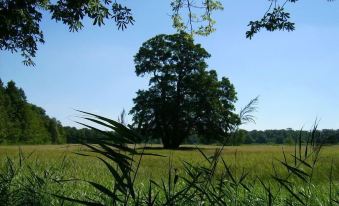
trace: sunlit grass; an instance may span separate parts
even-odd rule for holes
[[[94,157],[82,156],[77,154],[91,154],[86,146],[80,145],[44,145],[32,146],[27,145],[23,146],[0,146],[0,155],[1,167],[5,166],[7,157],[12,158],[17,166],[19,163],[19,147],[27,158],[23,163],[32,168],[37,175],[43,177],[48,173],[50,178],[45,178],[51,180],[42,191],[48,191],[46,198],[43,202],[50,202],[55,205],[62,204],[61,200],[50,195],[52,193],[64,194],[65,196],[77,199],[96,199],[101,195],[91,185],[81,180],[92,181],[101,184],[108,188],[112,189],[114,181],[108,169],[103,163],[95,157],[98,154],[93,153]],[[283,151],[284,151],[288,159],[293,160],[289,154],[294,154],[294,146],[260,145],[248,145],[244,146],[228,146],[223,149],[220,156],[225,160],[235,176],[240,177],[243,170],[250,173],[246,179],[250,182],[256,182],[254,187],[251,192],[252,197],[262,197],[266,193],[264,189],[258,181],[259,179],[266,182],[270,182],[274,173],[273,169],[273,165],[277,166],[278,173],[283,174],[287,174],[286,168],[281,166],[280,160],[284,160]],[[178,175],[183,177],[187,176],[182,162],[188,162],[194,165],[198,165],[209,166],[201,153],[198,151],[197,147],[207,156],[213,155],[217,146],[195,145],[184,145],[178,150],[165,150],[160,148],[161,145],[147,145],[146,153],[153,153],[165,156],[143,156],[136,181],[135,188],[141,191],[147,191],[150,179],[159,183],[168,179],[169,168],[175,169],[178,173]],[[329,177],[331,173],[331,166],[333,161],[332,181],[333,185],[339,185],[339,145],[333,146],[326,146],[321,149],[320,157],[315,168],[312,182],[315,186],[312,194],[317,194],[318,198],[325,202],[328,196],[328,192],[323,193],[329,189]],[[18,177],[24,180],[33,176],[29,172],[24,170]],[[220,176],[225,169],[220,162],[215,175]],[[53,181],[53,179],[66,180],[72,180],[61,184]],[[136,163],[141,157],[137,155],[133,157]],[[140,151],[146,145],[137,145]],[[184,185],[184,182],[179,182],[178,185]],[[277,185],[272,189],[277,190]],[[282,199],[284,195],[277,197]],[[256,200],[248,200],[253,203]]]
[[[39,161],[40,165],[46,166],[59,165],[65,157],[67,161],[67,168],[65,172],[70,177],[79,178],[83,178],[100,181],[108,180],[110,176],[104,165],[98,159],[91,157],[85,157],[75,154],[83,152],[88,149],[81,145],[42,145],[26,146],[20,147],[26,155],[34,152],[28,161]],[[250,171],[250,176],[264,178],[272,174],[272,163],[277,163],[277,161],[283,159],[282,149],[288,154],[294,154],[294,146],[258,145],[234,146],[225,147],[222,153],[222,157],[233,167],[241,168]],[[182,146],[180,150],[167,150],[159,149],[160,145],[151,145],[155,148],[150,149],[146,149],[146,152],[159,154],[166,157],[150,156],[143,156],[141,167],[138,174],[138,181],[142,182],[147,181],[151,178],[157,180],[167,176],[169,159],[171,158],[173,162],[173,166],[181,173],[183,166],[182,161],[186,161],[195,164],[204,164],[204,160],[201,154],[197,151],[193,145],[188,145]],[[326,182],[328,181],[324,178],[328,176],[332,159],[334,163],[334,174],[339,174],[339,145],[333,146],[326,146],[322,149],[315,176],[314,181],[319,182],[323,180]],[[0,159],[2,160],[7,156],[13,157],[17,156],[19,150],[19,146],[0,146]],[[216,146],[212,146],[198,145],[207,154],[213,155]],[[339,181],[339,175],[334,176],[335,181]],[[139,156],[133,157],[137,160]],[[144,145],[137,145],[141,147]]]

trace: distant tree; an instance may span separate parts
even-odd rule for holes
[[[5,138],[7,135],[7,127],[8,121],[7,108],[8,102],[7,97],[5,93],[5,88],[2,81],[0,79],[0,142],[1,144],[4,140],[5,142]]]
[[[25,107],[26,97],[22,89],[16,87],[15,83],[13,81],[9,81],[5,90],[5,93],[8,99],[7,104],[8,102],[7,109],[8,121],[7,125],[8,129],[7,135],[6,135],[9,142],[19,142],[20,140],[23,136],[23,132],[25,125],[24,118],[25,120]]]
[[[21,137],[18,142],[19,143],[37,144],[41,144],[52,143],[51,136],[51,134],[48,128],[49,118],[43,109],[32,104],[26,103],[25,106],[25,110],[23,115],[24,119],[22,119],[23,123],[23,133]]]
[[[255,141],[255,143],[263,144],[268,142],[267,140],[267,136],[265,132],[261,131],[258,131],[254,130],[253,135],[254,138],[253,138]]]
[[[292,137],[291,136],[287,136],[285,140],[284,141],[285,144],[292,145],[294,144],[294,141]]]
[[[323,129],[321,132],[323,137],[325,138],[324,143],[331,144],[335,144],[339,143],[339,130],[327,129]]]
[[[231,140],[230,144],[231,142],[231,145],[240,145],[244,143],[246,143],[244,142],[248,139],[247,135],[248,137],[247,131],[242,129],[239,129],[237,132],[236,130],[235,137],[230,139]]]
[[[59,122],[54,118],[53,118],[49,120],[49,122],[48,129],[51,135],[51,142],[54,144],[59,144],[67,142],[65,140],[65,138],[63,132],[63,128],[61,126],[60,122]]]
[[[276,138],[272,137],[276,140],[273,141],[277,144],[283,144],[284,142],[284,141],[283,137],[279,136],[278,137],[274,137]]]
[[[247,132],[245,137],[244,144],[250,144],[254,143],[254,141],[252,137],[249,133],[250,132]]]
[[[79,131],[74,127],[65,126],[63,129],[64,129],[66,141],[68,143],[79,143],[81,138],[80,136],[79,138]]]
[[[232,112],[235,110],[234,103],[237,99],[234,87],[227,78],[223,77],[219,82],[216,71],[206,71],[207,65],[205,61],[210,55],[198,44],[194,44],[192,37],[185,33],[171,35],[158,35],[145,42],[141,47],[135,56],[136,72],[137,76],[150,76],[149,84],[150,86],[148,90],[138,90],[137,96],[134,100],[135,105],[130,112],[133,116],[133,126],[140,130],[142,133],[151,138],[161,138],[165,148],[175,149],[190,135],[197,134],[206,138],[213,138],[220,139],[225,137],[229,129],[240,122],[238,115]]]
[[[72,127],[67,126],[63,128],[64,134],[64,138],[65,138],[67,143],[88,143],[95,142],[96,139],[105,138],[106,136],[94,130],[86,128],[76,129],[78,128]]]
[[[307,138],[310,134],[310,131],[307,131],[293,130],[290,128],[288,128],[284,130],[277,130],[279,129],[271,130],[258,131],[256,130],[249,131],[248,130],[247,135],[249,139],[245,139],[245,144],[254,143],[264,144],[267,143],[284,144],[288,144],[290,145],[298,142],[300,137],[300,139],[302,143],[306,143],[307,139]],[[325,129],[321,130],[317,130],[322,138],[316,141],[321,141],[322,143],[333,144],[339,143],[339,130],[328,129]]]
[[[18,143],[23,144],[33,144],[56,143],[60,143],[64,142],[63,133],[63,129],[60,123],[55,120],[55,124],[54,125],[57,130],[57,135],[56,137],[54,131],[50,130],[50,122],[52,119],[46,115],[45,111],[41,108],[27,102],[25,94],[23,90],[17,87],[13,81],[9,81],[5,87],[0,79],[0,143],[7,144],[5,143],[12,144]]]

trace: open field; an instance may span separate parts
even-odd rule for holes
[[[100,180],[105,179],[108,174],[104,165],[98,159],[91,157],[85,157],[75,154],[88,151],[86,147],[81,145],[36,145],[32,146],[20,146],[25,155],[32,154],[28,161],[38,162],[41,166],[56,166],[62,163],[64,157],[67,163],[67,175],[78,178],[89,178],[94,180],[98,179]],[[294,146],[250,145],[252,146],[229,146],[225,147],[222,153],[222,157],[233,167],[242,168],[249,171],[252,177],[258,176],[264,178],[272,173],[272,163],[277,165],[279,160],[283,160],[283,148],[286,154],[294,154]],[[181,146],[181,150],[167,150],[159,149],[160,145],[152,145],[153,148],[146,149],[146,152],[160,154],[166,157],[150,156],[143,156],[139,173],[139,181],[146,180],[147,182],[150,177],[158,180],[167,176],[169,160],[171,159],[173,163],[173,167],[178,169],[179,172],[182,171],[182,161],[186,161],[195,164],[204,164],[204,159],[200,152],[192,145]],[[335,181],[339,181],[339,145],[323,147],[317,167],[317,171],[314,180],[319,182],[329,175],[332,159],[334,164]],[[14,157],[18,157],[19,146],[0,146],[0,159],[4,159],[7,156]],[[207,154],[212,155],[218,146],[198,146]],[[139,156],[134,158],[138,160]]]
[[[87,147],[80,145],[49,145],[29,146],[28,145],[20,147],[27,158],[24,162],[36,172],[43,176],[46,172],[53,173],[53,178],[64,179],[83,179],[96,182],[111,188],[113,182],[108,170],[104,164],[95,157],[81,156],[75,153],[89,154]],[[250,145],[252,146],[226,146],[222,152],[221,156],[231,168],[235,175],[239,177],[243,171],[249,172],[247,179],[251,182],[255,181],[259,178],[264,181],[269,182],[273,172],[273,164],[280,173],[287,173],[286,168],[282,166],[279,160],[284,160],[283,149],[288,159],[291,159],[290,154],[294,154],[294,146]],[[160,182],[167,179],[169,164],[171,163],[180,176],[186,176],[183,166],[183,160],[196,165],[205,165],[207,163],[202,154],[193,145],[185,145],[179,150],[164,150],[159,148],[160,145],[148,145],[146,152],[153,153],[165,156],[166,157],[152,156],[143,156],[136,183],[137,187],[142,191],[147,189],[147,186],[150,179]],[[339,173],[339,145],[323,147],[313,175],[313,183],[317,195],[324,195],[320,198],[326,198],[328,195],[322,191],[328,190],[331,165],[333,165],[332,178],[334,186],[334,194],[338,195]],[[97,193],[93,187],[86,183],[81,181],[72,181],[62,185],[62,187],[58,184],[51,184],[49,191],[57,191],[62,190],[65,195],[80,198],[94,198]],[[15,164],[19,165],[19,146],[0,146],[0,159],[3,167],[5,163],[5,159],[9,157],[15,160]],[[212,155],[218,146],[204,146],[200,145],[199,147],[205,154]],[[264,194],[263,188],[259,187],[255,187],[253,193],[260,195]],[[52,201],[56,206],[61,203],[54,198]],[[135,156],[136,163],[141,156]],[[222,168],[219,164],[218,174]],[[142,145],[138,145],[141,150]]]

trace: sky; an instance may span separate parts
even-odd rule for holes
[[[248,21],[260,19],[268,7],[269,2],[265,0],[257,1],[246,0],[244,1],[222,1],[225,9],[215,14],[217,32],[207,37],[197,37],[195,42],[200,44],[212,55],[207,61],[210,69],[215,69],[220,77],[227,76],[234,85],[239,99],[236,103],[237,112],[252,99],[259,95],[258,109],[255,114],[256,124],[243,125],[242,128],[250,130],[301,128],[311,129],[312,125],[316,119],[320,120],[319,128],[339,129],[339,22],[339,2],[329,3],[325,0],[309,1],[300,1],[287,7],[296,26],[296,30],[292,32],[260,32],[251,40],[245,38]],[[108,22],[102,27],[91,26],[91,22],[85,22],[85,28],[77,33],[70,33],[66,25],[51,20],[49,15],[45,13],[41,26],[45,36],[45,44],[39,45],[34,68],[23,66],[21,55],[0,51],[0,78],[5,82],[12,80],[25,91],[28,101],[45,109],[47,114],[60,120],[64,126],[77,126],[78,115],[75,108],[116,119],[123,109],[129,111],[133,105],[133,100],[138,89],[147,89],[148,79],[135,76],[133,58],[142,43],[158,34],[171,34],[176,32],[171,25],[170,12],[171,14],[170,1],[149,0],[143,1],[122,0],[121,2],[131,8],[136,22],[125,31],[118,31],[113,23]],[[126,119],[131,122],[131,116]]]

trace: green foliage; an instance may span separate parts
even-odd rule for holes
[[[67,127],[63,127],[63,129],[67,143],[91,143],[93,139],[99,138],[103,138],[104,136],[104,135],[92,129],[84,128],[78,129],[74,127],[65,126]]]
[[[223,6],[221,2],[216,0],[205,0],[199,3],[195,1],[189,0],[172,0],[171,5],[173,13],[172,15],[173,27],[179,32],[188,32],[192,35],[196,35],[207,36],[216,30],[215,29],[214,26],[216,22],[212,17],[212,13],[219,10],[223,10]],[[198,11],[203,10],[203,13]],[[199,22],[199,24],[196,23]]]
[[[68,26],[70,31],[74,32],[80,30],[84,27],[83,22],[83,18],[88,18],[93,21],[93,25],[103,26],[106,20],[113,19],[118,29],[124,30],[129,25],[134,23],[134,19],[130,9],[122,5],[116,1],[106,0],[85,0],[81,1],[73,0],[59,0],[55,1],[45,0],[31,0],[27,1],[15,0],[0,0],[0,50],[7,50],[13,52],[21,51],[25,65],[36,65],[33,61],[37,50],[37,43],[45,43],[43,32],[40,27],[43,12],[50,13],[53,19]],[[215,31],[215,22],[213,15],[215,11],[224,10],[221,1],[215,0],[205,0],[201,1],[187,0],[171,0],[172,15],[171,16],[174,28],[181,32],[183,31],[188,32],[192,35],[198,35],[207,36]],[[270,5],[263,17],[259,20],[249,22],[249,29],[246,33],[247,38],[251,38],[263,28],[269,31],[282,30],[293,31],[295,28],[294,23],[290,21],[290,14],[284,10],[288,3],[294,3],[298,0],[288,0],[284,1],[274,0],[269,0]]]
[[[44,43],[43,33],[40,28],[39,23],[42,18],[42,14],[38,9],[43,8],[43,4],[47,4],[47,1],[34,0],[26,1],[21,1],[17,0],[13,1],[7,0],[1,0],[0,5],[0,48],[2,50],[8,50],[12,52],[16,52],[18,48],[21,50],[21,54],[24,58],[24,65],[35,65],[31,58],[36,56],[35,55],[37,48],[37,43]]]
[[[286,13],[285,10],[283,6],[276,6],[271,10],[273,11],[270,10],[275,1],[271,1],[271,5],[269,9],[264,15],[261,20],[254,21],[250,21],[249,25],[247,26],[250,26],[250,30],[246,32],[246,37],[250,39],[263,28],[269,31],[282,30],[291,31],[295,30],[295,24],[289,21],[290,17],[290,15],[287,11]]]
[[[141,153],[134,148],[130,148],[127,144],[135,143],[136,140],[139,139],[139,135],[122,124],[104,117],[93,114],[87,112],[79,111],[80,112],[87,115],[84,119],[113,130],[112,132],[101,130],[89,125],[81,123],[82,125],[92,129],[105,136],[102,138],[96,138],[92,140],[96,144],[85,144],[89,149],[90,154],[86,153],[79,153],[80,155],[87,156],[91,156],[99,159],[107,168],[114,180],[113,188],[112,189],[92,181],[87,180],[83,180],[93,187],[103,195],[103,202],[110,202],[116,204],[121,204],[130,202],[130,198],[134,203],[140,194],[136,194],[135,186],[136,176],[140,166],[141,158],[145,155],[154,155],[145,153],[143,149]],[[80,200],[76,198],[71,198],[58,195],[54,195],[57,197],[66,200],[87,205],[98,205],[99,203],[92,200]],[[135,160],[135,155],[140,155],[139,160]]]
[[[213,138],[221,140],[227,136],[228,131],[240,122],[238,115],[234,114],[235,109],[234,104],[237,99],[234,87],[225,76],[219,81],[215,70],[207,71],[207,65],[205,61],[210,55],[198,44],[194,44],[192,37],[185,33],[180,33],[171,35],[158,35],[143,43],[139,51],[135,56],[136,72],[137,76],[144,76],[146,75],[150,77],[148,90],[138,90],[137,96],[134,100],[135,105],[130,112],[133,116],[134,121],[133,126],[137,128],[141,133],[151,138],[161,138],[165,148],[178,148],[187,137],[191,135],[197,134],[206,138]]]
[[[43,17],[42,13],[46,12],[51,14],[51,18],[68,26],[71,32],[78,31],[84,27],[83,23],[83,19],[87,17],[96,25],[100,26],[105,24],[105,21],[111,19],[115,22],[118,29],[124,30],[135,21],[130,9],[122,5],[116,1],[106,0],[101,1],[95,0],[75,1],[77,0],[59,0],[55,1],[43,0],[32,0],[28,1],[12,0],[2,0],[0,3],[0,36],[0,49],[15,52],[20,51],[24,59],[23,64],[31,66],[35,65],[33,59],[36,55],[37,47],[37,43],[45,43],[43,32],[40,27],[40,23]],[[204,35],[208,35],[214,31],[214,27],[215,22],[212,17],[212,13],[217,10],[222,10],[222,5],[219,1],[209,0],[205,0],[199,5],[190,0],[185,1],[179,0],[175,0],[170,3],[173,11],[172,19],[174,27],[180,31],[185,31],[189,30],[192,34]],[[182,15],[180,11],[185,11],[186,7],[188,10],[188,16],[187,21],[191,24],[189,29],[183,21],[186,20],[186,15]],[[197,28],[193,28],[197,21],[203,22]],[[196,10],[203,12],[193,12],[193,8]],[[197,18],[196,13],[202,13]]]
[[[291,17],[290,13],[286,11],[286,6],[291,3],[295,3],[299,0],[269,0],[270,4],[267,10],[263,16],[260,20],[252,21],[249,22],[248,26],[250,27],[249,29],[246,33],[246,38],[252,39],[254,35],[260,31],[261,29],[265,29],[270,32],[279,30],[280,31],[294,31],[295,29],[295,23],[291,21],[290,22]],[[330,2],[334,0],[326,0]]]
[[[215,150],[214,154],[210,156],[197,148],[205,162],[198,164],[193,164],[183,161],[184,173],[180,174],[174,166],[170,157],[168,167],[168,174],[158,182],[151,179],[143,191],[134,184],[135,177],[137,176],[142,158],[145,154],[143,149],[138,160],[134,162],[133,155],[137,153],[136,148],[125,148],[121,143],[126,142],[132,142],[139,135],[118,122],[86,112],[90,116],[85,119],[112,129],[113,133],[108,134],[107,138],[110,142],[99,144],[99,146],[87,145],[107,167],[113,178],[113,189],[92,181],[86,181],[99,192],[96,199],[81,199],[55,195],[64,200],[85,205],[212,205],[325,205],[334,205],[338,203],[339,192],[333,178],[333,160],[328,176],[329,187],[320,189],[321,193],[313,182],[316,167],[320,160],[319,156],[322,146],[315,126],[307,138],[306,145],[302,145],[301,136],[295,144],[294,154],[287,155],[283,149],[283,160],[272,161],[273,174],[265,179],[258,178],[248,179],[250,171],[238,167],[237,152],[235,152],[233,165],[227,162],[221,155],[225,147],[220,147]],[[107,161],[99,156],[106,156]],[[104,133],[108,131],[98,130]],[[132,154],[127,156],[126,152]],[[121,170],[124,167],[127,171]],[[120,143],[119,148],[116,143]]]
[[[297,138],[301,137],[302,142],[306,143],[307,139],[307,136],[310,135],[311,131],[301,131],[289,129],[284,129],[280,130],[268,130],[260,131],[258,130],[246,131],[246,136],[245,143],[266,144],[266,143],[271,144],[293,144],[296,142]],[[322,129],[324,130],[320,130],[316,131],[318,132],[324,137],[323,142],[325,144],[338,144],[339,142],[339,130],[327,129]]]
[[[50,194],[57,191],[54,189],[57,188],[58,192],[61,192],[59,179],[63,179],[63,171],[66,165],[65,157],[61,163],[57,165],[50,164],[44,167],[39,161],[30,161],[32,158],[33,152],[25,155],[20,148],[18,157],[5,157],[0,168],[0,205],[16,206],[25,205],[61,205],[63,202],[55,198]]]
[[[13,81],[8,82],[6,88],[3,84],[0,79],[0,143],[11,144],[21,143],[26,144],[65,143],[65,138],[62,127],[60,122],[47,116],[42,108],[36,106],[27,102],[23,89],[17,88]]]
[[[78,205],[52,196],[54,194],[86,201],[93,201],[106,205],[112,205],[112,201],[99,191],[83,180],[91,181],[112,189],[115,181],[107,167],[100,159],[91,157],[77,155],[73,153],[87,154],[95,156],[101,156],[94,153],[89,153],[86,147],[78,145],[61,146],[57,145],[39,145],[37,146],[23,146],[22,150],[26,155],[25,165],[16,177],[11,189],[17,191],[19,185],[24,185],[28,189],[30,184],[25,179],[32,179],[28,166],[33,170],[35,175],[45,180],[44,190],[34,189],[41,193],[43,205]],[[251,189],[251,194],[243,192],[244,188],[238,187],[238,196],[232,196],[233,200],[237,197],[238,202],[244,202],[248,205],[267,205],[268,195],[257,178],[261,179],[266,184],[271,181],[271,189],[275,197],[274,205],[287,205],[283,201],[288,198],[287,191],[283,189],[278,193],[273,192],[278,190],[277,182],[272,181],[271,175],[275,173],[272,166],[272,160],[276,170],[279,174],[288,175],[286,168],[281,166],[278,160],[284,161],[282,150],[280,146],[262,146],[257,146],[224,147],[220,155],[224,160],[233,176],[239,178],[242,173],[248,173],[243,183]],[[187,148],[183,150],[165,150],[157,148],[145,149],[145,151],[168,156],[167,158],[147,155],[142,157],[142,161],[140,165],[134,186],[143,204],[154,201],[154,205],[164,205],[165,199],[165,191],[163,190],[162,179],[166,188],[171,187],[170,191],[173,196],[185,186],[182,177],[189,178],[185,168],[186,162],[195,167],[203,167],[208,168],[210,164],[196,148]],[[327,203],[331,196],[333,206],[337,204],[333,201],[339,199],[339,154],[338,146],[326,146],[321,149],[321,153],[313,175],[313,187],[311,187],[312,194],[318,202],[310,205],[331,205]],[[0,146],[1,169],[7,164],[6,153],[18,168],[20,159],[17,158],[18,146]],[[198,145],[199,149],[208,157],[213,156],[216,148],[221,147]],[[284,149],[288,162],[295,162],[289,154],[294,154],[294,146],[285,146]],[[215,178],[219,178],[224,169],[223,162],[219,161],[216,171]],[[140,155],[135,155],[133,169],[137,165]],[[135,145],[139,153],[144,149],[141,145]],[[171,186],[168,185],[169,170],[171,173]],[[188,205],[178,201],[175,205]],[[209,201],[204,199],[204,204],[208,205]],[[1,175],[6,170],[0,169]],[[192,194],[191,199],[198,198]],[[152,192],[149,197],[150,186]],[[173,179],[177,179],[175,185]],[[31,155],[31,151],[36,151]]]
[[[49,122],[48,129],[51,135],[51,142],[54,144],[58,144],[65,143],[65,137],[63,128],[59,122],[54,118],[51,118]]]
[[[85,17],[89,18],[93,21],[93,25],[103,25],[106,19],[113,19],[119,29],[124,30],[129,24],[133,24],[134,20],[130,9],[116,2],[109,0],[100,1],[96,0],[87,0],[83,1],[71,0],[60,0],[56,1],[42,0],[31,0],[27,1],[15,0],[0,0],[0,49],[15,52],[20,51],[24,59],[23,63],[26,65],[34,65],[32,58],[35,57],[37,49],[37,43],[44,43],[44,39],[43,32],[40,27],[40,23],[43,17],[42,12],[46,12],[51,13],[51,17],[58,22],[60,21],[69,27],[69,31],[77,31],[83,28],[82,22]]]

